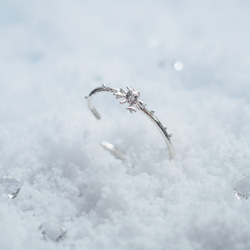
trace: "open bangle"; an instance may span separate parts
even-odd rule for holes
[[[97,119],[101,119],[101,115],[100,115],[92,104],[92,99],[95,94],[101,92],[111,92],[117,98],[125,98],[120,102],[121,104],[128,103],[129,105],[126,109],[130,111],[132,113],[137,111],[137,109],[140,110],[154,123],[161,133],[167,145],[169,153],[169,158],[170,160],[174,158],[175,153],[174,148],[171,142],[170,137],[173,135],[169,133],[168,134],[166,126],[165,128],[155,115],[153,110],[147,110],[146,105],[143,101],[139,100],[140,92],[139,92],[132,88],[127,87],[126,91],[122,88],[118,89],[109,87],[103,84],[101,87],[98,87],[91,91],[89,95],[85,97],[87,100],[88,106],[89,108]]]

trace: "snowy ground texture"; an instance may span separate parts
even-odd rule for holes
[[[21,189],[16,199],[9,199],[4,192],[0,195],[0,250],[109,249],[177,250],[214,249],[250,249],[250,200],[237,200],[233,191],[234,183],[244,176],[250,174],[250,34],[250,3],[246,0],[190,0],[122,1],[106,0],[102,1],[16,0],[0,0],[0,178],[8,174],[21,181]],[[103,83],[113,87],[133,87],[141,91],[141,97],[173,134],[176,156],[174,160],[169,161],[164,140],[151,122],[139,112],[131,114],[110,94],[100,94],[93,100],[104,117],[98,122],[88,110],[84,97],[93,89]],[[125,152],[126,162],[116,159],[99,145],[103,139],[116,144]],[[175,71],[172,65],[177,60],[183,62],[183,71]],[[67,232],[60,241],[54,241],[61,227]],[[43,239],[43,229],[47,234],[48,241]]]

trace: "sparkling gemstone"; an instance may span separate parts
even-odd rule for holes
[[[129,104],[135,104],[137,102],[140,95],[141,94],[137,91],[133,89],[131,91],[131,89],[127,92],[126,97],[126,98]]]
[[[18,194],[20,190],[21,186],[19,181],[9,175],[4,176],[6,177],[0,178],[0,192],[4,194],[7,194],[10,199],[14,199]]]
[[[67,232],[66,230],[61,227],[58,223],[54,222],[49,222],[42,224],[39,227],[39,231],[40,229],[43,236],[43,239],[48,240],[55,241],[59,241],[64,238]]]
[[[237,181],[234,188],[236,197],[239,199],[248,199],[248,198],[250,195],[250,175],[248,175]]]

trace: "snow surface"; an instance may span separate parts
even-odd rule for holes
[[[0,250],[107,249],[171,249],[250,249],[250,200],[237,200],[232,189],[237,180],[250,173],[250,70],[250,34],[250,2],[246,0],[216,0],[202,1],[194,0],[116,1],[112,0],[96,1],[22,0],[0,0],[0,178],[8,174],[21,181],[21,189],[17,197],[11,200],[4,193],[0,195]],[[131,114],[110,94],[99,94],[93,101],[104,117],[98,122],[88,110],[84,97],[93,89],[103,83],[113,87],[133,87],[141,92],[141,97],[173,134],[173,141],[176,151],[175,159],[169,162],[164,141],[154,125],[141,113]],[[99,145],[102,139],[114,143],[124,151],[126,156],[125,162],[116,159]],[[181,61],[184,66],[182,71],[173,70],[174,61]],[[59,242],[54,241],[61,227],[67,232]],[[49,237],[47,241],[43,239],[41,228],[46,228]]]

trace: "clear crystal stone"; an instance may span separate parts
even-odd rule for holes
[[[248,198],[250,195],[250,175],[248,175],[237,181],[234,188],[235,194],[238,199],[248,199]]]
[[[48,240],[55,241],[57,242],[64,238],[67,232],[64,228],[61,227],[58,223],[54,222],[49,222],[42,224],[39,227],[39,231],[40,229],[43,236],[43,239]]]
[[[9,175],[7,175],[2,178],[0,178],[0,192],[4,194],[7,194],[10,199],[14,199],[18,194],[20,190],[21,186],[19,181]]]
[[[131,89],[127,92],[126,97],[126,98],[129,104],[135,104],[137,102],[140,95],[141,94],[137,91],[133,89],[131,91]]]

